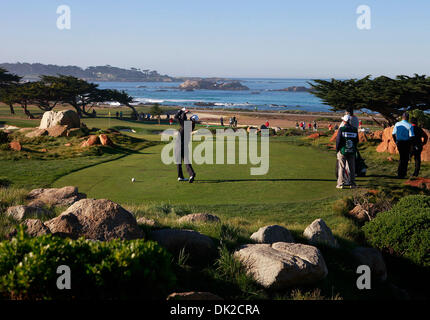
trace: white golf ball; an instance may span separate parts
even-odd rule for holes
[[[134,182],[135,182],[135,178],[132,178],[131,181]]]

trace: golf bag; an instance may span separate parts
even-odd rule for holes
[[[358,150],[357,149],[355,165],[356,173],[355,173],[357,177],[365,177],[366,175],[368,166],[366,165],[365,161],[361,156]],[[339,165],[338,167],[338,162],[336,159],[335,175],[337,180],[338,176],[338,171]]]

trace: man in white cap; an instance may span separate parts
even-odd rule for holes
[[[355,161],[357,149],[358,139],[358,130],[351,125],[351,115],[345,115],[342,119],[343,122],[341,127],[339,128],[336,141],[336,146],[338,165],[338,175],[337,188],[342,189],[346,187],[352,188],[356,188],[355,179]]]
[[[196,175],[191,164],[189,161],[189,155],[185,155],[185,121],[187,121],[187,114],[190,111],[184,107],[176,113],[175,118],[179,123],[181,127],[179,131],[180,138],[179,136],[175,147],[175,156],[178,161],[177,166],[178,178],[178,182],[189,181],[189,183],[193,183]],[[188,173],[190,177],[189,179],[185,179],[183,175],[182,166],[182,161],[184,161]],[[194,130],[196,122],[198,121],[198,115],[193,115],[190,119],[192,123],[192,130]]]

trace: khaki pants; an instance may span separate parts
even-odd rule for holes
[[[340,152],[337,153],[338,167],[338,179],[337,184],[338,186],[347,185],[355,185],[355,155],[344,155]]]

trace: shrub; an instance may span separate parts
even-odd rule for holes
[[[176,280],[171,267],[172,256],[154,242],[144,240],[99,242],[82,239],[76,240],[64,239],[50,235],[28,239],[21,228],[16,238],[9,241],[0,242],[0,293],[7,299],[71,299],[75,298],[84,299],[157,299],[164,298]],[[60,275],[56,272],[59,265],[68,265],[71,270],[71,290],[57,290],[56,281]]]
[[[384,212],[378,214],[375,219],[368,223],[363,228],[367,241],[372,245],[382,250],[388,251],[397,255],[402,256],[421,266],[430,266],[430,196],[416,195],[403,197],[391,210]]]
[[[9,142],[9,138],[7,133],[2,130],[0,130],[0,144],[8,143]]]

